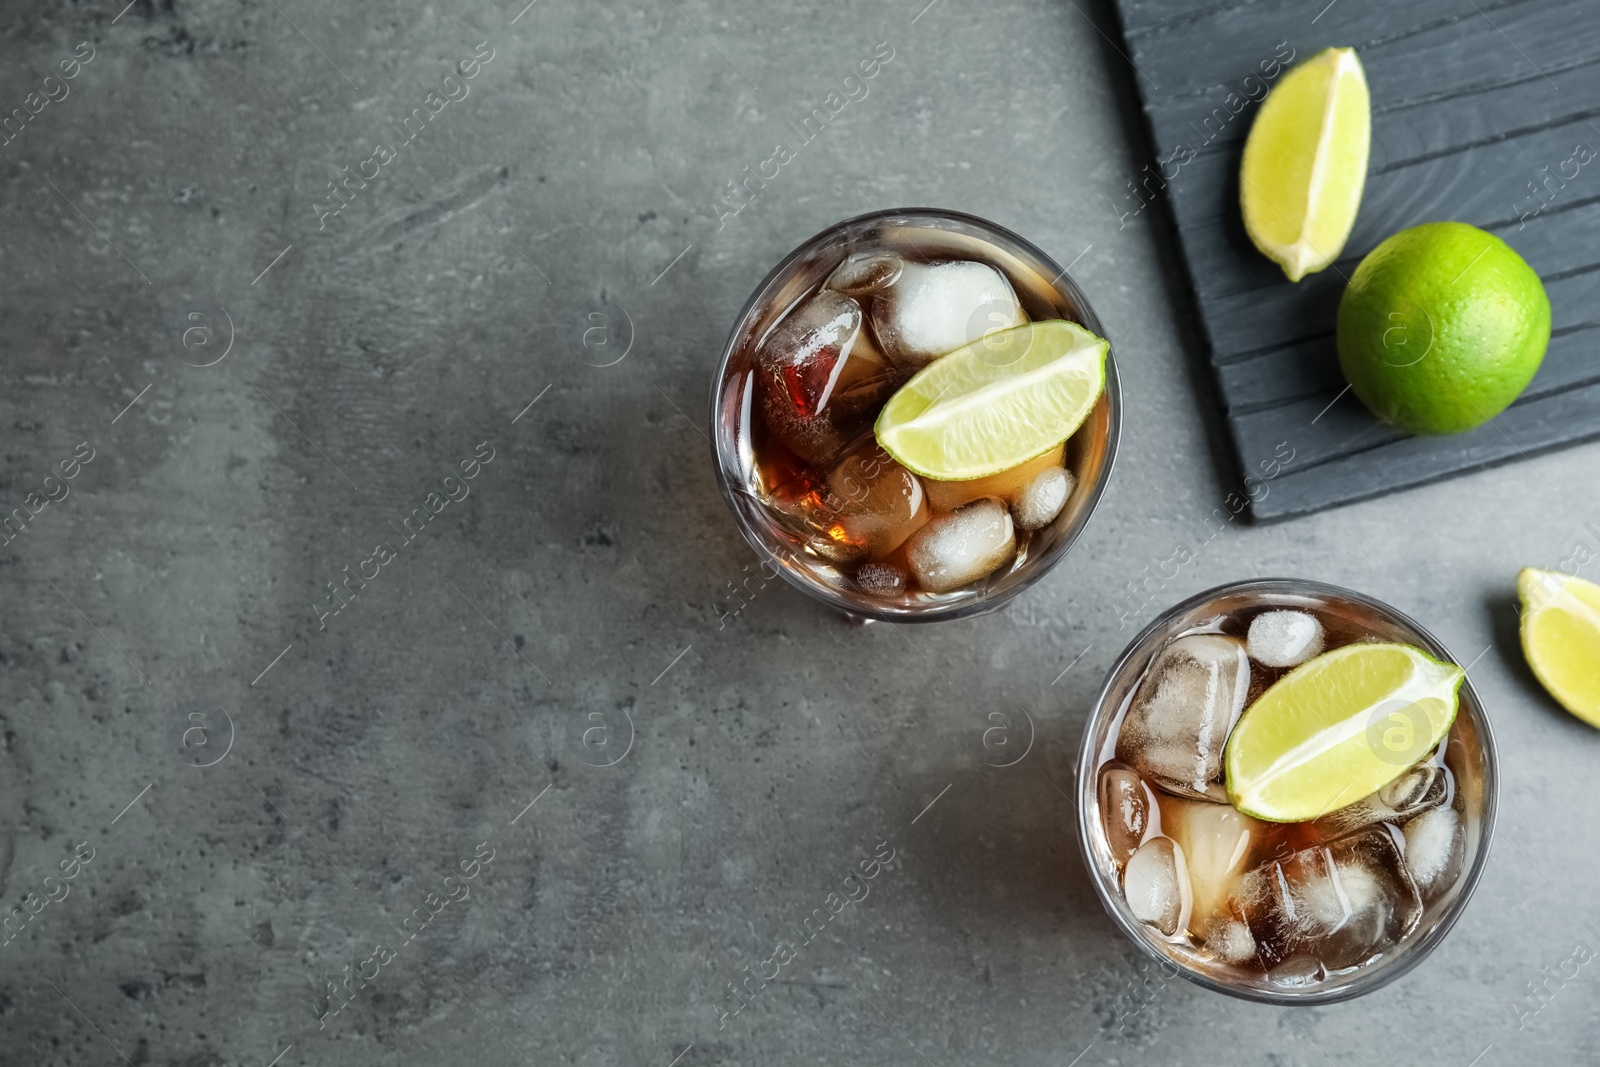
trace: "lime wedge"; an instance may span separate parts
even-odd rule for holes
[[[1340,253],[1353,227],[1363,190],[1370,147],[1370,97],[1361,63],[1352,48],[1330,48],[1318,53],[1285,75],[1263,102],[1246,140],[1241,167],[1240,195],[1245,227],[1256,248],[1281,266],[1291,282],[1329,266]]]
[[[897,462],[923,477],[949,481],[977,479],[1005,471],[1043,453],[1070,437],[1084,421],[1104,389],[1108,342],[1074,323],[1049,319],[991,333],[935,360],[905,383],[882,408],[875,427],[878,442]]]
[[[1568,712],[1600,728],[1600,586],[1559,572],[1530,569],[1523,569],[1518,578],[1518,593],[1522,602],[1521,640],[1525,658],[1542,685]]]
[[[1455,717],[1464,671],[1407,644],[1357,643],[1322,654],[1285,675],[1244,712],[1228,738],[1224,755],[1228,796],[1235,808],[1253,817],[1274,822],[1308,821],[1357,801],[1377,791],[1423,759],[1443,739]]]

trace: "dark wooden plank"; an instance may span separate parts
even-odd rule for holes
[[[1289,344],[1330,331],[1346,280],[1361,258],[1388,235],[1427,219],[1455,218],[1484,225],[1510,243],[1552,285],[1559,285],[1563,276],[1593,264],[1600,249],[1594,241],[1574,240],[1573,234],[1600,234],[1600,155],[1579,173],[1542,213],[1519,222],[1513,211],[1514,181],[1535,171],[1526,160],[1546,157],[1568,141],[1563,131],[1550,131],[1524,148],[1505,142],[1475,151],[1476,166],[1457,166],[1443,174],[1432,173],[1440,161],[1419,165],[1415,173],[1394,172],[1373,177],[1345,257],[1330,269],[1293,285],[1249,243],[1231,195],[1228,209],[1200,219],[1195,211],[1178,212],[1206,335],[1219,364],[1241,354]],[[1592,302],[1567,304],[1553,296],[1557,327],[1591,321]],[[1433,211],[1417,206],[1418,189],[1444,190],[1454,201]],[[1587,282],[1573,291],[1593,298]],[[1593,136],[1594,147],[1600,148],[1600,136]]]
[[[1239,416],[1229,420],[1243,469],[1252,470],[1260,459],[1270,457],[1285,441],[1295,449],[1295,469],[1310,470],[1404,438],[1404,433],[1373,418],[1353,394],[1339,395],[1340,390],[1332,390],[1325,394],[1294,401],[1272,408]]]
[[[1401,54],[1388,63],[1364,54],[1375,118],[1370,166],[1377,173],[1430,156],[1455,152],[1466,146],[1502,139],[1509,133],[1562,122],[1592,119],[1600,109],[1600,57],[1564,70],[1551,70],[1549,80],[1524,65],[1491,82],[1463,90],[1438,91],[1414,100],[1401,99],[1389,76],[1410,58]],[[1258,104],[1227,96],[1253,69],[1242,63],[1229,84],[1195,97],[1156,106],[1148,113],[1161,159],[1183,158],[1185,147],[1203,155],[1221,152],[1244,141]]]
[[[1325,465],[1300,471],[1298,461],[1270,483],[1271,491],[1252,505],[1255,519],[1278,520],[1433,482],[1440,477],[1435,439],[1406,437]],[[1600,438],[1600,383],[1516,405],[1494,420],[1493,424],[1452,439],[1452,473],[1458,474],[1518,460],[1531,463],[1530,477],[1539,477],[1537,456],[1561,447]],[[1374,469],[1384,471],[1383,478],[1373,478]]]
[[[1118,6],[1124,21],[1125,33],[1131,36],[1168,28],[1190,21],[1236,9],[1247,9],[1264,0],[1212,0],[1208,2],[1197,2],[1182,0],[1125,0]]]
[[[1393,76],[1384,79],[1397,100],[1439,91],[1459,90],[1497,75],[1537,73],[1526,56],[1538,56],[1538,69],[1560,69],[1593,59],[1593,35],[1573,31],[1596,20],[1593,0],[1544,0],[1495,6],[1479,2],[1482,15],[1469,4],[1432,0],[1341,0],[1313,25],[1303,3],[1262,4],[1182,24],[1177,30],[1132,38],[1130,56],[1156,87],[1145,84],[1147,104],[1152,110],[1185,95],[1203,95],[1227,85],[1273,55],[1278,42],[1289,41],[1302,59],[1328,46],[1355,46],[1368,67],[1392,64]]]
[[[1294,401],[1332,398],[1346,385],[1338,365],[1333,335],[1325,335],[1268,352],[1232,361],[1218,367],[1230,417],[1237,418]],[[1537,376],[1527,389],[1530,394],[1540,394],[1600,379],[1600,338],[1593,325],[1570,328],[1554,336]]]
[[[1207,298],[1201,301],[1206,333],[1217,355],[1212,361],[1221,367],[1249,352],[1260,353],[1323,336],[1331,336],[1335,328],[1338,303],[1347,284],[1344,277],[1329,270],[1292,286],[1281,283],[1290,292],[1258,291]],[[1600,272],[1585,270],[1580,273],[1545,272],[1545,286],[1552,302],[1552,329],[1561,330],[1593,323],[1600,312]],[[1600,229],[1571,230],[1567,233],[1600,234]],[[1536,256],[1529,259],[1538,271]]]
[[[1289,399],[1276,406],[1230,412],[1230,420],[1240,452],[1248,467],[1251,457],[1271,451],[1285,430],[1302,422],[1306,424],[1343,388],[1342,382],[1331,384],[1316,392]],[[1600,333],[1591,328],[1562,333],[1554,337],[1541,368],[1526,392],[1526,400],[1600,379]],[[1334,412],[1350,409],[1351,416],[1364,422],[1371,418],[1358,403],[1341,403],[1314,427],[1307,428],[1301,465],[1325,462],[1372,443],[1367,440],[1356,441]],[[1568,310],[1567,294],[1560,287],[1585,282],[1590,301],[1600,301],[1600,270],[1556,282],[1549,288],[1564,304],[1556,305]],[[1323,348],[1312,358],[1322,364],[1321,375],[1338,375],[1332,335],[1322,340]],[[1458,438],[1436,439],[1436,447],[1450,448]],[[1309,344],[1299,351],[1317,351]]]
[[[1431,158],[1392,170],[1369,173],[1358,218],[1346,248],[1346,260],[1355,261],[1393,232],[1429,218],[1461,218],[1492,231],[1522,225],[1518,232],[1536,241],[1541,233],[1529,224],[1542,212],[1571,209],[1600,196],[1600,120],[1577,119],[1477,147],[1458,154]],[[1255,288],[1252,278],[1268,278],[1235,257],[1237,241],[1249,248],[1238,209],[1238,153],[1197,158],[1168,185],[1179,227],[1199,238],[1193,256],[1195,267],[1209,272],[1195,280],[1201,293]],[[1586,165],[1578,145],[1598,154]],[[1245,279],[1242,286],[1232,281],[1236,272]],[[1226,248],[1218,240],[1231,239]]]
[[[1591,184],[1594,195],[1580,199],[1575,194],[1564,200],[1558,195],[1549,208],[1520,222],[1515,220],[1481,227],[1509,243],[1550,284],[1568,275],[1594,267],[1598,250],[1588,242],[1573,239],[1573,234],[1600,234],[1600,172]],[[1352,274],[1369,248],[1362,247],[1359,252],[1344,256],[1326,272],[1342,292],[1345,278]],[[1207,293],[1205,299],[1210,300],[1231,296],[1265,295],[1287,284],[1275,266],[1263,284],[1240,293]],[[1562,319],[1565,309],[1557,308],[1556,325],[1576,325],[1580,319]],[[1239,253],[1254,252],[1240,227],[1238,239],[1245,242]],[[1217,363],[1227,363],[1234,356],[1218,353]],[[1312,278],[1298,284],[1307,285]]]
[[[1253,356],[1241,358],[1217,367],[1230,418],[1278,406],[1291,401],[1331,395],[1343,388],[1344,382],[1337,363],[1332,335],[1323,335]]]
[[[1271,457],[1285,440],[1296,450],[1296,469],[1303,470],[1335,462],[1406,436],[1399,430],[1378,423],[1354,395],[1345,392],[1342,380],[1310,394],[1270,406],[1231,415],[1229,421],[1244,469],[1250,470],[1259,459]],[[1528,390],[1509,411],[1600,382],[1600,335],[1592,330],[1558,337],[1552,342],[1551,353]],[[1436,453],[1441,446],[1455,451],[1467,448],[1468,435],[1431,439],[1427,449]],[[1336,361],[1329,353],[1323,365],[1334,364],[1333,374],[1337,374]]]

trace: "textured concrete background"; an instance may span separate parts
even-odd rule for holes
[[[66,485],[0,553],[4,586],[0,873],[7,907],[29,904],[24,931],[0,951],[0,1063],[33,1065],[704,1064],[1298,1064],[1575,1062],[1600,1044],[1599,970],[1568,962],[1579,944],[1596,949],[1592,784],[1600,738],[1544,699],[1518,658],[1511,584],[1519,565],[1553,566],[1600,538],[1593,445],[1273,528],[1228,527],[1148,605],[1125,596],[1237,488],[1211,443],[1216,421],[1162,221],[1153,210],[1119,223],[1128,180],[1146,157],[1109,11],[1096,3],[816,4],[490,2],[225,0],[9,3],[0,19],[0,110],[61,87],[1,152],[4,511]],[[1297,574],[1362,588],[1419,617],[1467,660],[1499,733],[1505,777],[1498,844],[1479,892],[1451,937],[1421,968],[1377,996],[1294,1013],[1222,999],[1144,967],[1103,915],[1080,866],[1063,793],[1089,695],[1131,632],[1167,603],[1225,579]],[[930,628],[851,627],[778,584],[730,596],[755,565],[716,492],[704,437],[711,361],[753,283],[789,248],[826,224],[876,206],[958,207],[1017,229],[1073,268],[1114,338],[1128,403],[1119,472],[1083,543],[1050,577],[1000,615]],[[868,86],[737,215],[719,197],[884,41],[893,55]],[[728,992],[875,850],[895,858],[739,1015]],[[394,529],[474,453],[493,456],[413,541]],[[366,168],[380,141],[394,153],[336,202],[327,183]],[[433,92],[440,109],[408,144],[396,128]],[[335,616],[328,582],[378,569]],[[67,483],[42,481],[84,441],[94,457]],[[349,969],[374,976],[345,1007],[327,992]],[[43,81],[85,41],[92,57],[69,83]],[[468,83],[443,84],[457,62],[493,52]],[[445,902],[412,940],[401,923]]]

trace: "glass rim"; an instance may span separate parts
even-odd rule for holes
[[[1050,286],[1069,296],[1081,313],[1082,325],[1104,339],[1105,330],[1086,295],[1064,268],[1038,246],[998,223],[958,210],[928,207],[898,207],[861,213],[830,224],[796,245],[758,282],[735,317],[710,382],[710,452],[718,487],[744,540],[761,556],[775,559],[779,554],[765,532],[752,526],[740,505],[745,494],[724,462],[726,433],[721,406],[723,384],[746,324],[769,297],[774,286],[794,264],[822,242],[840,232],[877,221],[931,219],[955,222],[1014,244],[1053,272]],[[1101,503],[1113,473],[1118,452],[1122,418],[1122,399],[1113,343],[1108,339],[1102,401],[1110,401],[1104,461],[1094,484],[1089,486],[1077,528],[1025,566],[1027,570],[1009,587],[981,598],[903,608],[846,601],[829,585],[775,562],[773,567],[787,583],[813,599],[855,618],[898,623],[928,623],[968,618],[996,611],[1039,581],[1061,561],[1080,540]]]
[[[1098,815],[1096,780],[1101,745],[1097,741],[1097,728],[1108,713],[1107,700],[1130,662],[1158,632],[1176,617],[1230,594],[1248,591],[1337,597],[1367,608],[1414,635],[1429,653],[1452,664],[1458,662],[1441,641],[1409,615],[1378,599],[1350,589],[1308,579],[1277,577],[1233,581],[1199,592],[1161,612],[1132,638],[1107,672],[1086,717],[1077,766],[1076,800],[1079,849],[1089,878],[1106,911],[1123,936],[1157,964],[1173,966],[1184,979],[1213,991],[1247,1001],[1283,1006],[1319,1006],[1351,1000],[1388,985],[1418,967],[1454,927],[1479,884],[1490,853],[1498,806],[1499,776],[1497,747],[1484,705],[1469,677],[1463,677],[1462,691],[1469,699],[1473,729],[1483,764],[1481,827],[1476,853],[1462,870],[1456,895],[1431,928],[1414,941],[1400,943],[1392,961],[1355,974],[1349,981],[1330,989],[1276,990],[1243,987],[1220,979],[1160,950],[1127,910],[1126,902],[1108,882],[1091,845],[1091,811]]]

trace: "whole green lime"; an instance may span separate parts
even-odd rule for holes
[[[1508,407],[1528,385],[1540,366],[1550,338],[1552,309],[1540,278],[1508,244],[1483,230],[1460,222],[1434,222],[1403,230],[1380,243],[1357,267],[1342,298],[1337,317],[1337,345],[1342,371],[1359,398],[1379,417],[1416,434],[1457,434],[1481,425]]]

